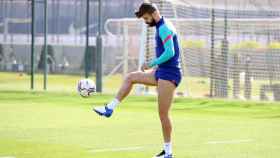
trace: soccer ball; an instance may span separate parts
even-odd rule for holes
[[[92,80],[88,79],[82,79],[78,82],[77,89],[78,93],[83,97],[88,97],[94,93],[95,91],[96,93],[96,88],[95,84]]]

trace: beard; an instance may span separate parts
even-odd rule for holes
[[[148,27],[152,27],[156,26],[156,22],[153,18],[152,22],[149,22],[145,23],[150,26]]]

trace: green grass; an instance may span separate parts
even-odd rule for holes
[[[121,105],[115,112],[112,118],[108,119],[100,118],[91,111],[93,105],[101,105],[113,97],[109,95],[96,95],[86,99],[82,98],[71,92],[39,92],[17,91],[2,91],[0,93],[0,157],[7,156],[12,156],[18,158],[132,158],[149,158],[161,149],[162,145],[161,130],[157,113],[156,98],[152,97],[143,97],[131,96],[121,104]],[[176,98],[173,105],[172,114],[174,125],[174,152],[177,158],[280,158],[280,103],[274,103],[231,101],[200,99]]]
[[[183,78],[182,82],[176,91],[184,92],[188,91],[189,96],[198,98],[205,97],[209,95],[209,91],[210,83],[208,78],[196,77],[192,77],[188,76]],[[79,79],[83,77],[82,75],[70,75],[52,74],[48,76],[48,91],[57,92],[72,92],[76,91],[76,85]],[[11,90],[22,91],[30,89],[30,76],[26,74],[0,72],[0,90]],[[103,92],[107,94],[115,94],[120,86],[122,82],[122,75],[114,75],[110,76],[103,76]],[[261,85],[270,83],[268,80],[254,80],[252,83],[252,100],[258,100],[259,98],[260,89]],[[42,91],[43,87],[43,74],[35,74],[35,90]],[[232,80],[229,80],[228,89],[229,98],[232,98]],[[244,95],[244,83],[241,83],[240,88],[240,97],[242,98]],[[272,94],[268,93],[269,97],[272,98]],[[93,75],[90,79],[95,80]],[[156,88],[149,88],[153,91]]]
[[[75,75],[55,74],[52,74],[48,75],[48,83],[47,87],[48,91],[55,92],[75,92],[76,90],[77,83],[82,77],[83,79],[83,75]],[[10,90],[18,91],[22,91],[29,90],[30,88],[30,75],[23,73],[0,72],[0,90],[5,90],[12,91]],[[122,82],[122,76],[120,75],[113,75],[115,76],[103,77],[103,91],[108,94],[108,93],[111,94],[116,93],[119,87]],[[34,81],[34,86],[36,91],[43,91],[43,75],[41,74],[35,74]],[[95,76],[91,76],[90,79],[95,80]]]

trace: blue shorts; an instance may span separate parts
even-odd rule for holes
[[[156,72],[155,73],[155,78],[157,82],[159,79],[171,81],[176,87],[178,87],[181,81],[182,76],[181,73],[180,69],[176,69],[164,68],[157,68]]]

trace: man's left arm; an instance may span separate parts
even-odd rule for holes
[[[159,30],[159,35],[163,43],[164,47],[164,51],[161,55],[160,57],[154,59],[150,62],[148,63],[149,67],[155,67],[153,66],[159,65],[167,61],[172,58],[175,54],[173,39],[173,32],[165,26],[162,26]]]

